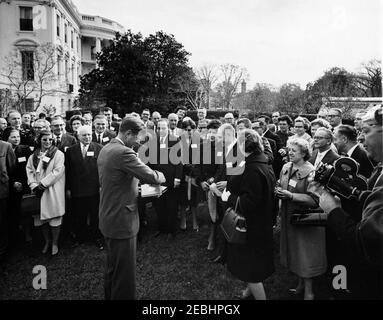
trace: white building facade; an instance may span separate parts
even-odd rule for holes
[[[1,92],[15,93],[20,82],[27,82],[26,87],[32,90],[24,100],[23,107],[26,111],[45,111],[53,108],[56,114],[63,114],[67,110],[71,110],[80,86],[80,75],[86,74],[96,67],[96,54],[114,38],[116,32],[125,33],[124,27],[116,22],[99,16],[80,14],[71,0],[0,0],[0,88]],[[46,70],[48,63],[41,63],[41,54],[37,53],[45,46],[49,46],[52,60],[50,73],[44,79],[38,61]],[[14,82],[9,75],[11,67],[10,60],[18,62],[20,73],[14,73]],[[39,82],[44,83],[44,88],[40,91]],[[17,74],[19,80],[15,79]]]

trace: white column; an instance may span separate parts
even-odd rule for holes
[[[101,51],[101,40],[100,38],[96,38],[96,53],[102,52]]]

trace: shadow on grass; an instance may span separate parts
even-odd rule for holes
[[[152,300],[187,300],[191,299],[204,300],[214,300],[231,299],[244,288],[244,283],[232,277],[223,265],[215,264],[210,261],[216,254],[207,250],[207,242],[209,231],[209,217],[206,206],[200,206],[198,216],[200,231],[196,232],[191,229],[191,217],[188,217],[188,229],[184,232],[179,232],[174,240],[168,242],[165,236],[153,237],[156,230],[156,218],[155,213],[152,209],[148,209],[148,226],[142,230],[142,235],[137,248],[137,291],[139,299]],[[92,244],[84,244],[75,248],[62,245],[58,256],[53,258],[44,256],[40,253],[41,245],[38,240],[35,246],[29,248],[23,247],[16,248],[12,253],[7,263],[0,270],[0,300],[39,299],[87,299],[92,300],[103,299],[103,271],[105,251],[101,251]],[[279,233],[277,229],[274,236],[276,272],[264,283],[268,299],[299,299],[303,298],[289,295],[288,288],[295,287],[297,278],[279,264]],[[35,265],[44,265],[47,269],[47,290],[34,290],[32,286],[33,277],[32,270]],[[324,278],[315,281],[317,297],[321,298],[325,297],[323,286]]]

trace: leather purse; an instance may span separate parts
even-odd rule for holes
[[[228,243],[233,244],[246,244],[247,229],[246,224],[246,219],[240,214],[238,210],[240,207],[240,197],[238,196],[236,203],[235,208],[229,207],[226,211],[220,226],[223,233]]]
[[[301,226],[326,226],[327,224],[327,218],[328,214],[324,213],[322,209],[318,208],[319,209],[310,209],[303,211],[296,211],[291,215],[290,222],[292,225]]]
[[[33,194],[27,194],[23,195],[21,202],[21,213],[24,215],[35,215],[40,213],[41,203],[41,198],[37,196],[38,195],[31,193]]]

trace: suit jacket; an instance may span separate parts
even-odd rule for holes
[[[29,191],[29,186],[28,188],[26,169],[27,162],[32,153],[32,152],[29,146],[21,145],[19,145],[15,147],[14,151],[16,158],[16,164],[12,179],[14,182],[18,182],[22,183],[23,187],[23,193],[28,193]]]
[[[153,184],[160,184],[160,178],[158,172],[154,171],[147,166],[138,158],[136,153],[131,148],[127,147],[118,139],[114,139],[102,149],[97,160],[98,167],[100,187],[99,226],[102,233],[106,238],[121,239],[128,239],[136,236],[139,229],[139,222],[137,202],[138,190],[138,182]]]
[[[152,168],[163,173],[166,179],[165,186],[172,188],[174,187],[174,179],[182,180],[183,165],[181,159],[181,149],[178,155],[179,159],[180,160],[178,164],[174,164],[171,162],[170,155],[171,148],[178,144],[180,139],[179,138],[175,139],[169,139],[169,134],[165,140],[165,146],[161,149],[160,138],[158,135],[157,142],[157,163],[150,166]],[[167,161],[167,163],[163,163],[163,159]]]
[[[325,164],[333,164],[336,160],[340,158],[340,156],[331,149],[330,149],[323,158],[321,162]],[[316,148],[309,160],[310,163],[314,165],[319,151]]]
[[[98,173],[97,160],[102,147],[102,146],[95,142],[91,142],[87,150],[87,156],[83,159],[81,147],[81,144],[79,143],[67,149],[65,157],[66,189],[71,191],[71,196],[76,198],[81,197],[91,196],[99,194],[99,177]]]
[[[105,130],[103,134],[102,141],[100,141],[100,143],[103,147],[104,146],[109,143],[112,139],[116,137],[116,133],[113,132],[108,130]],[[97,143],[97,136],[95,132],[93,132],[92,135],[92,141]]]
[[[59,150],[65,153],[68,148],[76,144],[77,142],[76,138],[75,138],[71,135],[68,133],[66,133],[62,135],[60,142],[58,145],[56,145]]]
[[[4,199],[8,198],[9,194],[9,188],[10,178],[12,175],[16,165],[16,157],[11,144],[7,142],[0,141],[0,199]]]
[[[264,137],[274,140],[276,143],[277,151],[283,147],[284,146],[282,141],[280,137],[276,134],[272,132],[269,130],[268,130],[264,133]]]
[[[359,168],[359,173],[368,179],[371,175],[372,172],[374,168],[369,159],[367,153],[364,148],[359,145],[355,148],[355,149],[351,155],[351,159],[352,158],[359,163],[360,167]]]

